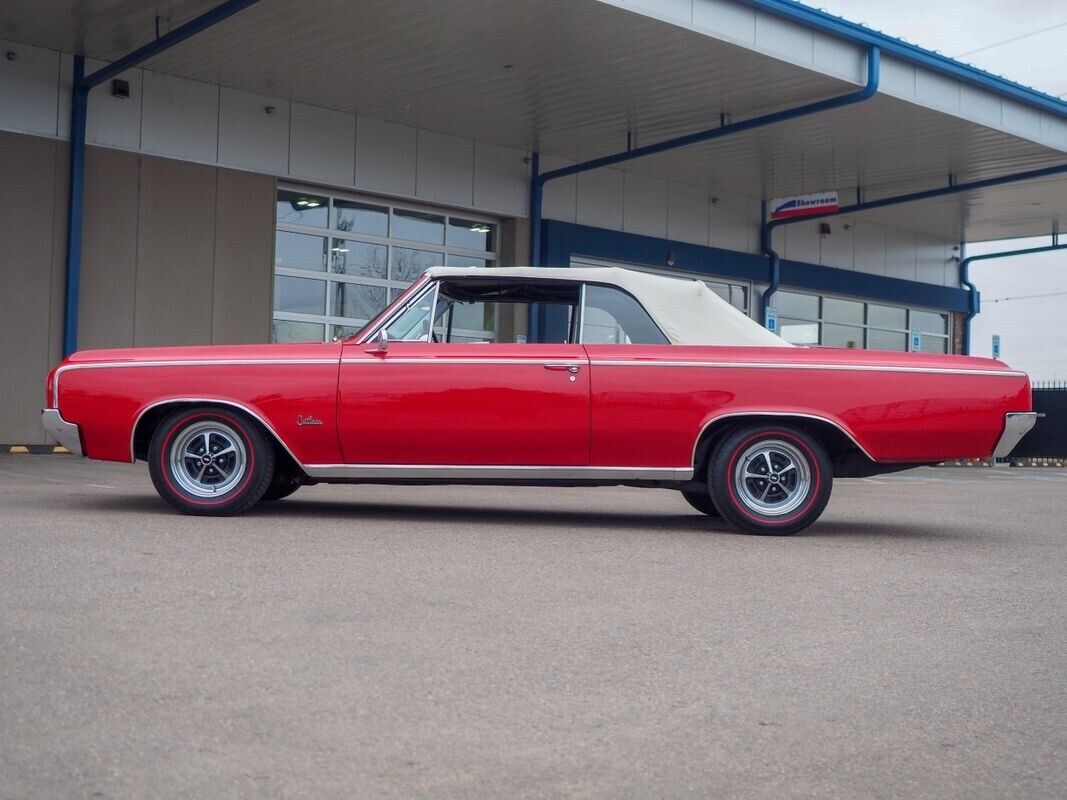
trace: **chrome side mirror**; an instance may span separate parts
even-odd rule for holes
[[[378,355],[384,355],[388,351],[389,341],[386,330],[384,328],[379,331],[374,347],[367,350],[366,352]]]

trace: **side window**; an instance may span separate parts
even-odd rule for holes
[[[429,341],[431,306],[436,296],[434,285],[430,284],[427,290],[422,293],[386,330],[387,335],[390,340],[401,341]]]
[[[595,285],[586,285],[581,341],[586,344],[669,344],[667,339],[641,305],[630,295],[618,289]]]
[[[542,281],[505,281],[472,278],[453,281],[442,281],[433,326],[433,341],[444,343],[510,344],[574,342],[577,337],[574,328],[580,291],[579,284]]]
[[[579,285],[542,282],[512,283],[469,279],[432,283],[400,313],[386,329],[389,340],[440,343],[518,344],[531,343],[566,343],[575,341]],[[431,308],[436,297],[436,308]]]

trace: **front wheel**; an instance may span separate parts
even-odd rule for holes
[[[182,409],[168,416],[153,434],[149,451],[149,469],[154,486],[162,498],[183,513],[195,515],[224,516],[244,512],[259,501],[270,484],[274,473],[274,451],[257,425],[243,415],[230,410],[212,407]]]
[[[832,466],[824,447],[812,436],[790,425],[745,425],[733,431],[718,443],[712,455],[708,472],[709,488],[714,504],[728,522],[745,531],[757,534],[785,535],[802,531],[817,520],[827,505],[832,487]]]

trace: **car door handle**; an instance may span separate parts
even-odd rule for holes
[[[548,363],[543,365],[546,370],[567,371],[574,375],[580,371],[580,366],[575,364],[557,363]]]

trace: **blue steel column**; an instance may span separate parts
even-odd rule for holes
[[[760,316],[760,323],[766,327],[767,321],[767,313],[772,299],[780,284],[780,258],[778,253],[773,249],[772,238],[773,229],[767,224],[767,202],[765,199],[761,204],[761,253],[769,258],[769,281],[768,288],[761,293]]]
[[[83,85],[84,69],[84,56],[75,55],[73,69],[71,133],[69,176],[65,307],[63,335],[63,358],[72,354],[77,348],[80,287],[82,229],[84,182],[85,145],[88,104],[88,88]]]
[[[969,310],[965,320],[963,334],[963,355],[971,355],[971,322],[980,310],[980,296],[975,286],[969,279],[969,266],[972,261],[997,259],[1063,250],[1067,248],[1067,243],[1060,244],[1057,234],[1053,234],[1051,245],[976,255],[963,258],[960,263],[960,282],[970,288]]]
[[[83,219],[85,140],[89,93],[91,89],[175,45],[253,5],[260,0],[227,0],[216,7],[181,25],[177,28],[89,75],[84,75],[84,56],[75,55],[72,89],[72,109],[70,139],[70,169],[68,199],[66,277],[63,343],[64,358],[77,350],[78,316],[80,291],[81,251]]]
[[[531,156],[530,197],[529,203],[530,241],[530,265],[535,266],[542,266],[541,247],[542,212],[544,183],[541,179],[539,167],[539,153],[535,151]]]

